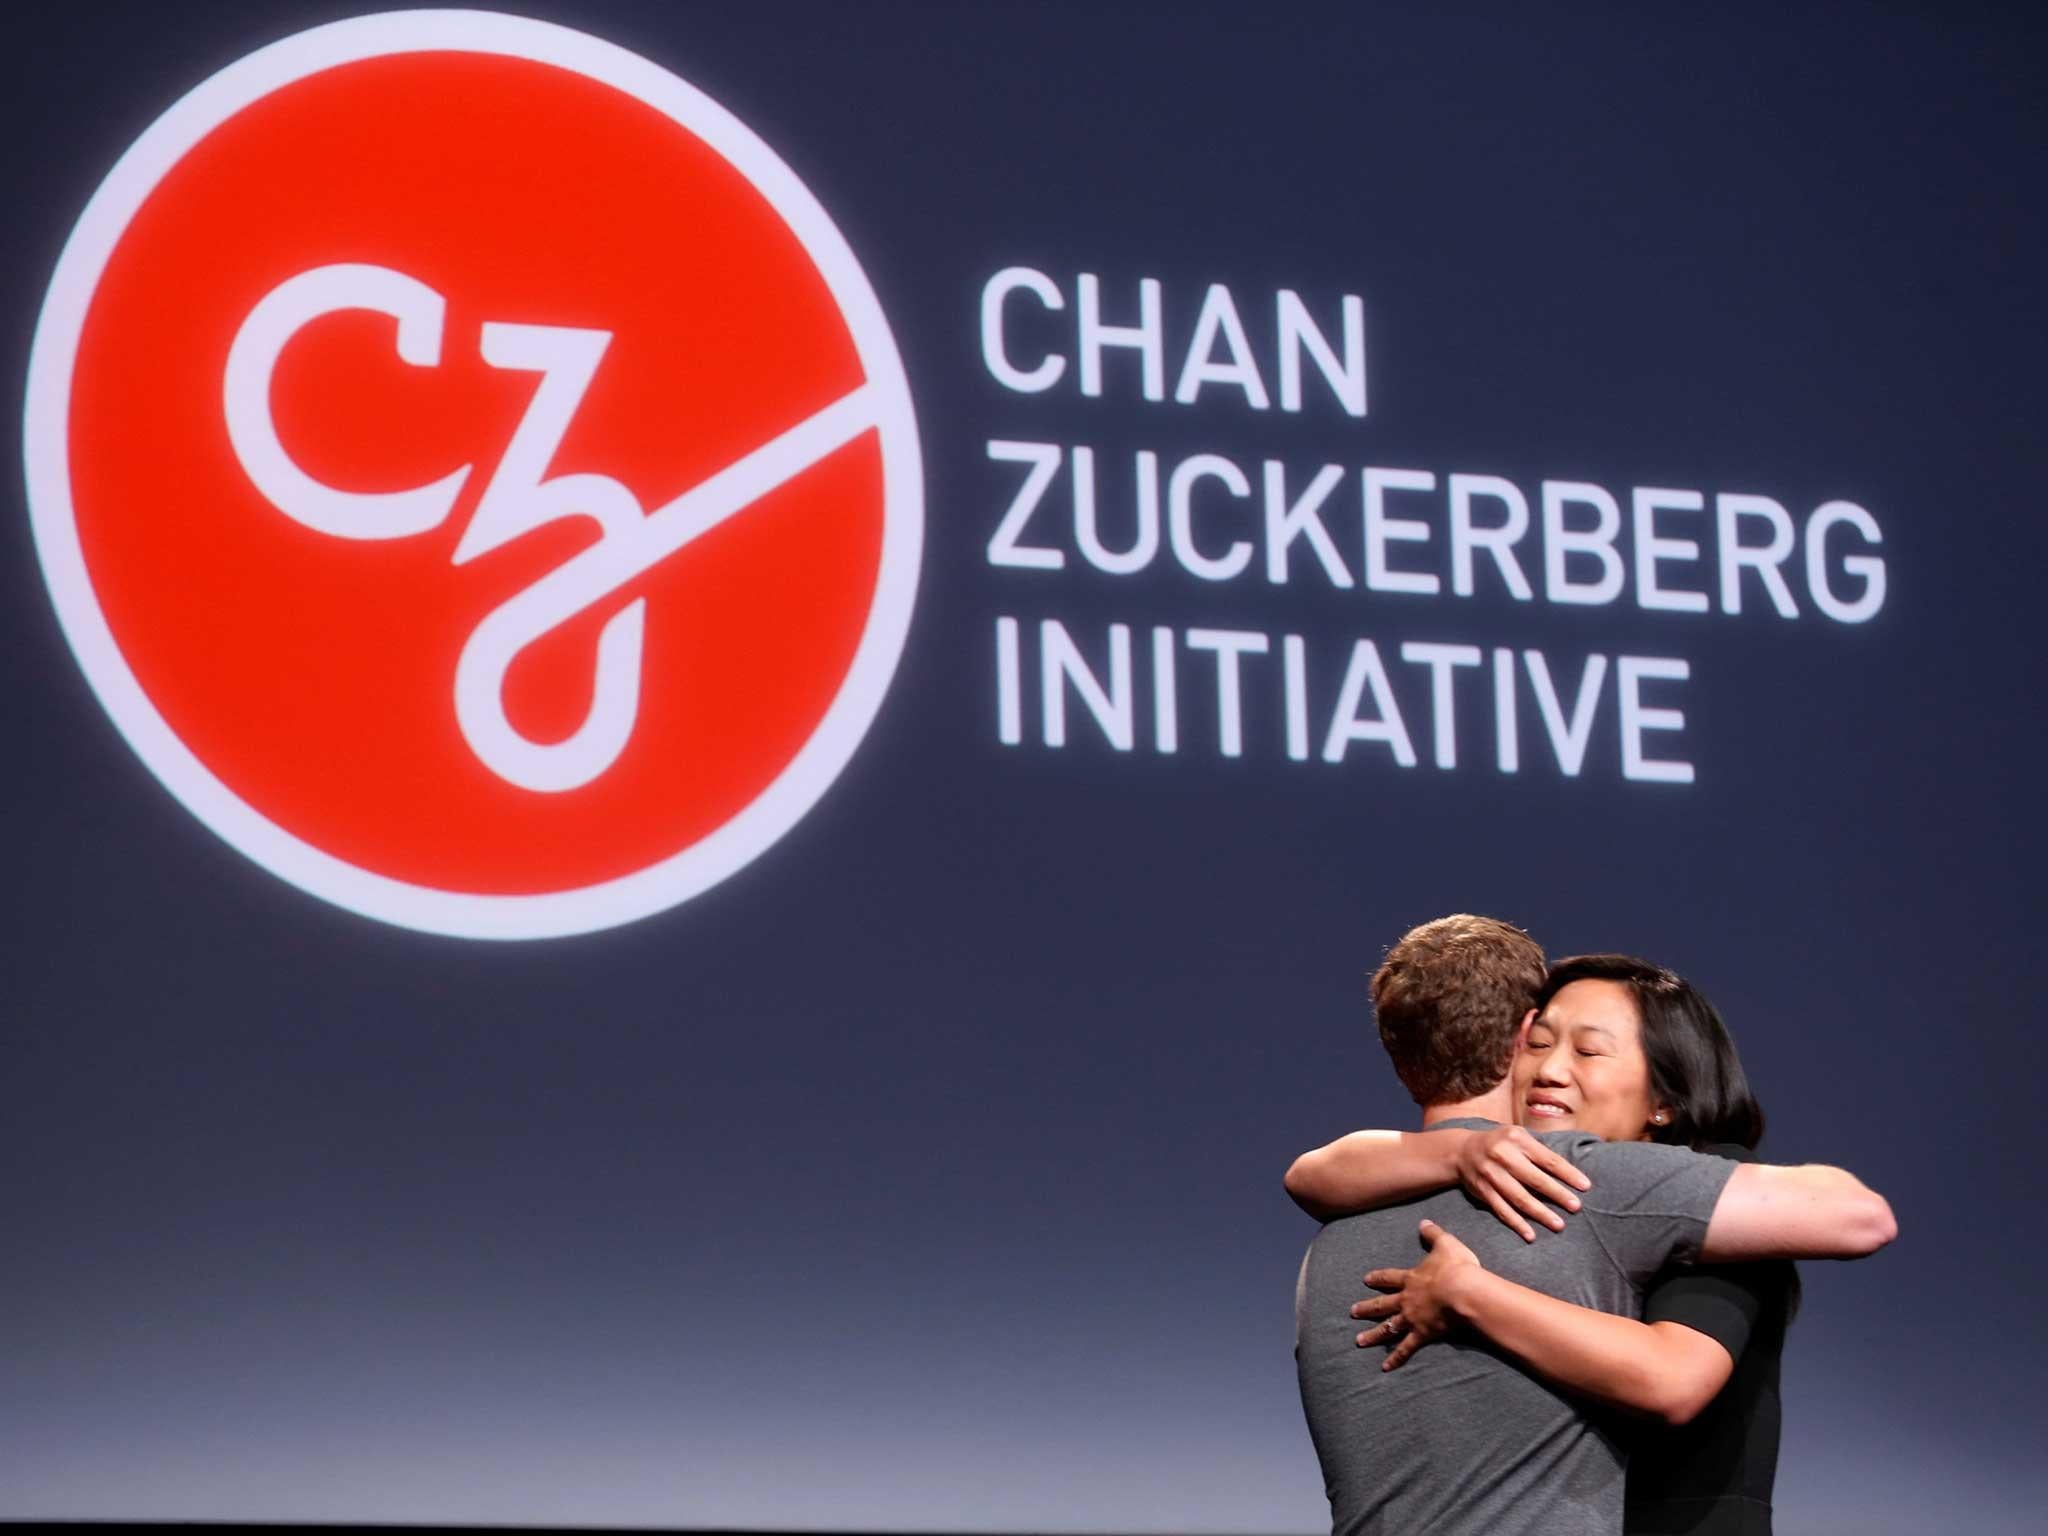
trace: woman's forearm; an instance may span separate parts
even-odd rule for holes
[[[1539,1375],[1567,1389],[1674,1424],[1688,1423],[1721,1389],[1734,1367],[1727,1349],[1708,1336],[1676,1322],[1650,1324],[1581,1307],[1516,1284],[1474,1265],[1448,1277],[1443,1301],[1458,1318]]]
[[[1288,1194],[1306,1211],[1320,1219],[1380,1207],[1457,1184],[1456,1157],[1464,1141],[1476,1133],[1462,1129],[1445,1129],[1421,1133],[1369,1130],[1353,1132],[1296,1159],[1284,1178]]]

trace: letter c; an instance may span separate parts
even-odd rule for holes
[[[279,510],[304,526],[329,535],[358,540],[399,538],[428,531],[446,519],[473,466],[466,465],[428,485],[394,493],[345,492],[316,481],[292,460],[279,438],[270,406],[271,381],[280,355],[296,333],[317,318],[346,310],[368,310],[397,320],[397,353],[408,365],[430,367],[439,363],[445,310],[444,298],[423,283],[391,269],[368,264],[335,264],[309,270],[282,283],[255,306],[241,326],[230,349],[223,384],[224,415],[232,449],[253,484]]]
[[[1032,293],[1048,310],[1059,311],[1066,305],[1058,286],[1044,274],[1028,267],[1012,266],[993,275],[984,286],[981,303],[981,337],[984,362],[992,376],[1010,390],[1034,394],[1051,388],[1065,373],[1066,359],[1056,353],[1049,354],[1030,370],[1021,369],[1009,360],[1004,343],[1004,301],[1013,290],[1022,289]]]

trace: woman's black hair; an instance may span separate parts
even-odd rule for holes
[[[1732,1039],[1719,1013],[1700,991],[1674,973],[1633,957],[1605,954],[1570,957],[1554,964],[1535,998],[1539,1013],[1560,990],[1575,981],[1594,979],[1613,981],[1627,986],[1635,1002],[1653,1102],[1670,1112],[1667,1124],[1649,1126],[1652,1140],[1728,1157],[1732,1146],[1754,1152],[1765,1131],[1765,1114],[1751,1090]],[[1798,1311],[1802,1290],[1796,1268],[1783,1264],[1784,1317],[1788,1322]]]
[[[1633,957],[1611,953],[1564,958],[1550,969],[1535,1002],[1540,1012],[1561,989],[1576,981],[1597,979],[1620,983],[1629,989],[1636,1005],[1653,1102],[1669,1112],[1669,1122],[1649,1127],[1652,1140],[1705,1151],[1730,1144],[1754,1151],[1765,1131],[1765,1116],[1748,1083],[1737,1050],[1719,1014],[1703,994],[1675,973]]]

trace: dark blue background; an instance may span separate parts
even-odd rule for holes
[[[917,617],[886,707],[837,787],[777,848],[708,895],[620,931],[503,947],[426,938],[345,915],[263,874],[178,808],[126,749],[69,657],[42,587],[18,490],[0,527],[12,997],[5,1081],[0,1515],[1308,1532],[1325,1512],[1293,1394],[1288,1297],[1307,1227],[1278,1189],[1292,1153],[1349,1127],[1409,1119],[1370,1033],[1363,978],[1409,922],[1461,908],[1522,920],[1554,950],[1629,948],[1685,970],[1728,1015],[1773,1119],[1770,1156],[1845,1162],[1894,1199],[1904,1235],[1871,1264],[1812,1267],[1789,1358],[1780,1526],[1789,1531],[2021,1530],[2042,1499],[2037,1136],[2041,709],[2044,30],[2019,7],[1253,7],[576,4],[512,7],[597,32],[701,86],[777,148],[841,225],[896,328],[925,439],[929,532]],[[991,436],[1093,444],[1118,478],[1134,449],[1455,471],[1772,493],[1795,511],[1848,496],[1882,522],[1891,591],[1873,623],[1695,616],[1268,586],[991,570],[983,552],[1013,479],[983,456]],[[1606,712],[1583,777],[1495,775],[1475,735],[1456,774],[1398,770],[1364,748],[1342,767],[1282,760],[1269,711],[1243,760],[996,743],[991,628],[995,613],[1062,617],[1096,644],[1110,620],[1543,646],[1570,671],[1586,649],[1684,656],[1692,788],[1623,783]],[[979,361],[980,284],[1010,264],[1166,285],[1169,337],[1185,337],[1204,284],[1226,280],[1249,314],[1279,287],[1367,301],[1372,413],[1161,404],[1002,390]],[[365,6],[96,4],[9,23],[6,376],[17,391],[43,288],[76,214],[115,158],[182,91],[261,43]],[[1524,764],[1544,751],[1525,704]]]

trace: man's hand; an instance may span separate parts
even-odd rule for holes
[[[1388,1294],[1356,1303],[1349,1309],[1354,1320],[1382,1319],[1377,1326],[1356,1336],[1359,1348],[1391,1342],[1393,1346],[1382,1364],[1382,1370],[1395,1370],[1426,1344],[1449,1334],[1459,1321],[1452,1298],[1468,1274],[1484,1271],[1475,1255],[1465,1244],[1430,1220],[1420,1224],[1421,1241],[1432,1250],[1421,1263],[1409,1269],[1378,1269],[1363,1276],[1366,1285]]]
[[[1535,1237],[1530,1218],[1560,1232],[1565,1218],[1544,1201],[1550,1201],[1575,1214],[1581,1205],[1573,1191],[1591,1189],[1591,1180],[1570,1161],[1518,1126],[1504,1126],[1468,1137],[1455,1158],[1459,1180],[1465,1191],[1488,1205],[1499,1219],[1530,1243]]]

